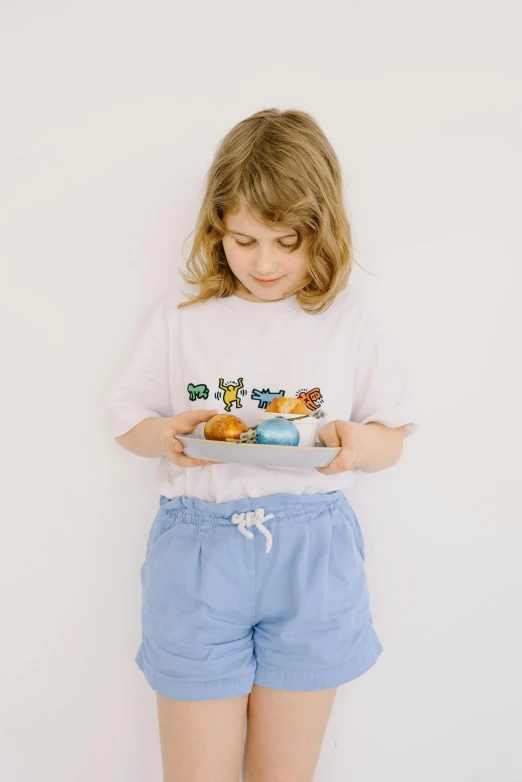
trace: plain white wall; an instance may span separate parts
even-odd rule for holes
[[[150,487],[156,463],[119,449],[106,430],[105,403],[147,309],[166,285],[175,285],[183,244],[193,229],[206,172],[218,142],[235,123],[264,107],[301,108],[315,115],[341,159],[357,259],[375,278],[355,267],[354,280],[383,294],[407,352],[423,427],[406,445],[401,464],[379,474],[363,475],[351,496],[365,533],[374,620],[386,651],[371,672],[339,690],[316,776],[318,782],[369,782],[385,779],[407,782],[521,782],[522,758],[514,743],[521,732],[520,526],[520,299],[521,75],[518,6],[515,2],[375,2],[201,3],[183,7],[166,2],[5,2],[1,6],[0,74],[2,82],[1,165],[3,477],[1,507],[1,777],[6,782],[141,782],[161,779],[154,696],[133,661],[139,641],[139,568],[158,499]]]

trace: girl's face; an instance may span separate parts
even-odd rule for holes
[[[290,253],[289,250],[297,240],[296,232],[283,226],[277,229],[271,228],[257,221],[242,207],[241,211],[233,215],[227,215],[224,219],[226,230],[222,242],[227,261],[238,282],[235,292],[237,296],[248,300],[260,302],[275,301],[280,299],[305,278],[308,267],[308,259],[304,240],[298,251]]]

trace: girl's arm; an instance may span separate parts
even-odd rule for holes
[[[115,438],[116,442],[122,447],[138,456],[154,458],[161,457],[164,453],[162,438],[171,419],[167,417],[151,417],[143,420],[125,434]]]
[[[404,432],[404,426],[392,428],[377,422],[372,422],[365,424],[357,424],[361,429],[363,443],[362,448],[362,454],[357,468],[366,472],[376,472],[395,465],[400,459],[403,450]]]
[[[116,442],[125,449],[139,456],[154,458],[166,456],[175,464],[180,467],[192,467],[215,463],[204,460],[193,459],[182,453],[183,449],[182,443],[176,439],[176,435],[193,433],[198,425],[206,422],[212,417],[217,414],[217,410],[190,410],[171,417],[147,417],[125,434],[115,438]]]
[[[328,447],[341,447],[341,451],[335,459],[325,468],[316,468],[320,472],[327,475],[334,474],[356,468],[366,472],[376,472],[392,466],[398,462],[402,454],[404,435],[404,427],[391,428],[377,422],[370,422],[365,424],[349,421],[336,420],[329,423],[320,430],[319,437],[322,443]]]

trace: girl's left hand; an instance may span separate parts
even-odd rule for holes
[[[319,440],[327,447],[337,447],[341,446],[341,450],[337,457],[326,467],[314,469],[326,475],[330,475],[356,468],[362,459],[363,451],[363,425],[358,423],[339,420],[334,420],[325,425],[319,432]]]

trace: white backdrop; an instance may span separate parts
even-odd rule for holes
[[[317,782],[419,782],[521,782],[522,759],[514,744],[521,731],[520,549],[522,542],[518,489],[520,460],[520,301],[521,75],[518,6],[513,2],[415,1],[214,3],[181,8],[164,0],[21,3],[6,0],[1,4],[0,75],[2,81],[1,166],[3,477],[1,508],[1,775],[3,782],[147,782],[161,779],[154,695],[133,662],[139,641],[139,568],[158,500],[150,486],[156,463],[119,449],[106,430],[105,400],[134,342],[143,315],[166,285],[176,285],[177,269],[188,249],[206,174],[219,139],[237,122],[264,107],[300,108],[315,115],[341,160],[357,261],[375,277],[355,267],[354,280],[384,296],[407,352],[423,428],[407,443],[401,464],[381,473],[362,476],[351,497],[365,534],[374,621],[386,651],[371,672],[339,690],[316,776]]]

